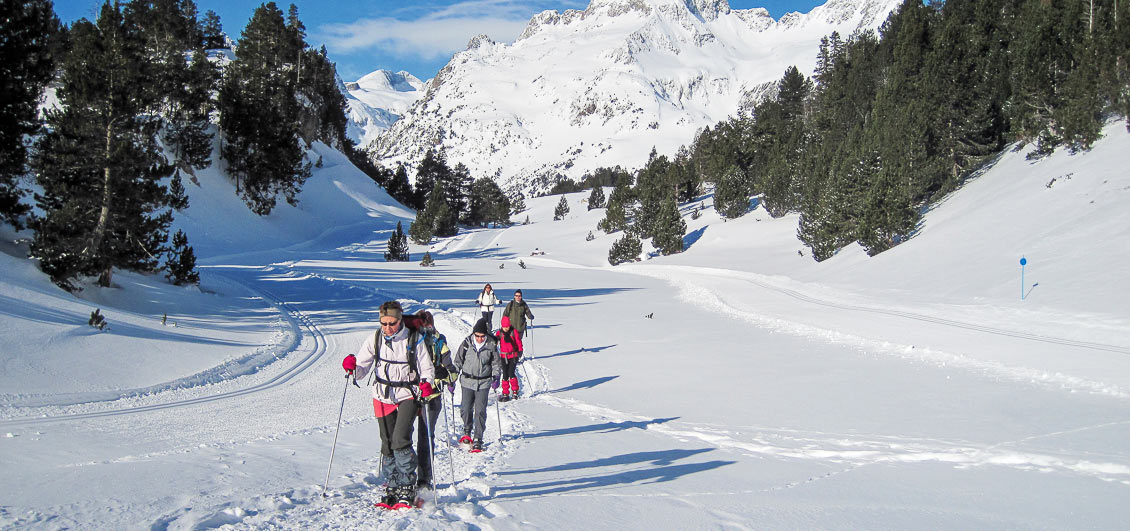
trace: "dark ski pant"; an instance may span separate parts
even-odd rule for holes
[[[504,381],[516,378],[516,370],[518,363],[519,357],[509,358],[502,357],[501,361],[503,373],[502,378]]]
[[[395,411],[377,419],[380,431],[381,441],[382,467],[390,487],[416,486],[417,457],[412,447],[412,432],[419,408],[415,400],[407,400],[399,403]]]
[[[463,434],[471,434],[473,425],[473,440],[482,442],[485,430],[489,389],[477,390],[472,390],[461,386],[462,392],[461,415],[464,427]]]
[[[431,451],[434,444],[435,430],[438,417],[443,414],[442,392],[437,397],[426,402],[426,406],[422,409],[417,421],[417,430],[418,478],[421,483],[432,483]],[[428,426],[425,427],[424,409],[427,411]],[[427,436],[431,433],[431,439]]]
[[[487,326],[488,330],[493,330],[493,310],[491,311],[483,311],[481,316],[484,321],[485,319]]]

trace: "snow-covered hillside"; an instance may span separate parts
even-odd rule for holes
[[[308,181],[298,210],[284,206],[267,218],[250,223],[238,209],[221,208],[222,182],[202,173],[189,214],[178,219],[201,251],[201,287],[175,289],[154,276],[116,274],[116,287],[71,296],[51,285],[6,233],[0,251],[0,469],[0,527],[44,529],[532,529],[615,528],[1122,529],[1130,518],[1130,346],[1130,211],[1130,176],[1123,169],[1130,142],[1124,123],[1115,123],[1088,154],[1059,153],[1032,163],[1016,150],[931,210],[913,239],[872,259],[853,247],[820,264],[799,254],[795,218],[770,219],[761,208],[724,223],[702,197],[703,216],[690,219],[696,204],[682,205],[689,228],[684,253],[614,268],[604,261],[615,234],[586,239],[604,211],[585,209],[583,193],[566,195],[572,210],[564,221],[551,221],[558,197],[532,198],[511,228],[469,230],[429,246],[438,266],[420,268],[421,246],[412,246],[412,262],[386,264],[381,256],[390,231],[409,214],[320,147],[327,164]],[[450,444],[461,424],[447,407],[437,435],[437,491],[423,510],[388,513],[375,509],[382,483],[370,394],[344,380],[340,361],[372,333],[379,303],[392,298],[435,313],[439,329],[455,342],[466,336],[478,312],[472,300],[487,281],[506,297],[521,288],[535,315],[520,373],[524,398],[489,408],[485,452],[471,455]],[[85,323],[95,307],[108,317],[109,327],[100,332]],[[1018,259],[1028,258],[1023,285]]]
[[[415,165],[429,148],[442,147],[451,163],[464,163],[475,176],[495,177],[504,187],[545,189],[559,174],[576,178],[597,167],[641,167],[653,147],[668,155],[691,141],[696,131],[723,120],[756,101],[792,65],[811,73],[820,39],[836,30],[846,37],[858,29],[876,29],[897,5],[898,0],[832,0],[806,14],[790,14],[775,22],[764,9],[731,10],[726,0],[593,0],[585,11],[547,11],[533,17],[524,33],[513,44],[497,43],[484,36],[476,37],[430,82],[424,95],[371,146],[376,159],[389,166],[403,161]]]
[[[345,83],[344,92],[346,96],[349,121],[347,125],[347,134],[360,148],[365,148],[381,133],[402,117],[405,111],[421,97],[426,83],[404,71],[395,73],[384,70],[377,70],[363,77],[355,82]]]

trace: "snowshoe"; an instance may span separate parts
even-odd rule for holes
[[[475,441],[472,446],[470,450],[471,453],[478,453],[482,452],[482,446],[483,446],[481,441]]]
[[[498,400],[501,402],[507,402],[510,400],[510,396],[508,393],[504,393],[500,395]]]
[[[393,509],[397,501],[397,497],[392,493],[392,489],[389,489],[379,502],[375,504],[377,508],[389,509]]]
[[[463,445],[469,445],[473,442],[472,441],[471,437],[468,435],[464,435],[460,438],[459,443]]]

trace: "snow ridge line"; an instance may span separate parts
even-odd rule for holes
[[[306,329],[314,344],[306,354],[293,365],[263,382],[243,388],[200,397],[135,406],[127,406],[98,411],[27,417],[0,420],[0,426],[15,426],[116,416],[169,409],[228,399],[262,391],[283,385],[313,366],[327,352],[325,336],[313,321],[303,313],[295,309],[270,292],[243,284],[246,288],[259,293],[267,300],[271,301],[290,324],[295,333],[295,339],[287,350],[280,356],[274,356],[281,360],[297,350],[301,344],[301,329]],[[150,395],[142,397],[126,397],[113,402],[132,401],[146,401],[157,398],[161,395]],[[210,384],[182,389],[173,389],[167,392],[190,390],[203,390],[215,384]],[[91,404],[100,404],[106,402],[96,402]],[[222,383],[236,380],[224,380]]]
[[[972,468],[984,466],[1002,466],[1021,470],[1064,473],[1130,485],[1130,464],[1103,462],[1028,452],[1000,450],[1001,446],[1014,443],[1007,442],[981,447],[939,441],[902,438],[873,440],[840,436],[824,439],[808,437],[800,438],[785,436],[779,432],[754,434],[749,440],[738,440],[729,432],[693,428],[688,429],[674,427],[670,424],[647,423],[650,419],[588,404],[569,398],[541,394],[540,401],[556,407],[569,409],[598,421],[643,423],[646,430],[677,439],[696,439],[721,449],[728,449],[755,455],[842,464],[856,467],[877,464],[946,463],[958,468]],[[796,446],[784,445],[777,441],[790,442]]]
[[[1111,384],[1061,373],[1024,367],[1013,367],[997,362],[978,360],[963,355],[878,340],[820,327],[762,315],[752,311],[739,309],[723,301],[716,293],[702,286],[658,272],[646,272],[634,267],[632,273],[664,280],[679,290],[679,298],[694,305],[763,327],[801,337],[820,337],[831,343],[852,344],[863,350],[888,353],[909,360],[933,364],[944,367],[955,367],[996,376],[1021,383],[1037,383],[1073,392],[1079,391],[1130,400],[1130,392]],[[945,325],[957,322],[900,312],[838,304],[811,298],[789,290],[738,277],[732,277],[820,305],[851,310],[871,311],[915,319],[919,318]],[[1086,344],[1069,340],[1055,340],[1060,344],[1089,348]],[[1013,337],[1032,336],[1026,333]],[[1002,330],[1007,336],[1012,333]],[[980,327],[992,331],[990,327]],[[1100,349],[1116,352],[1118,350]]]
[[[848,310],[881,314],[961,328],[998,335],[1067,346],[1126,354],[1130,354],[1130,346],[1114,345],[1103,343],[1082,341],[1017,331],[1004,329],[905,311],[836,302],[806,295],[800,292],[755,279],[753,274],[724,269],[688,266],[657,266],[648,265],[652,269],[666,269],[739,280],[756,285],[764,289],[777,292],[803,302],[826,307]],[[646,271],[642,266],[627,266],[631,273],[672,281],[675,277],[657,272]]]

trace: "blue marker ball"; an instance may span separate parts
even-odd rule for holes
[[[1027,262],[1026,258],[1022,257],[1020,260],[1020,265],[1025,266]]]

